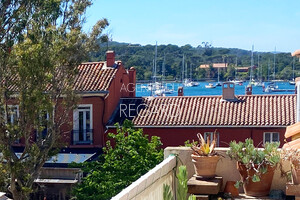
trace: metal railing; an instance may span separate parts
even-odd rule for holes
[[[93,129],[84,129],[80,130],[72,130],[72,145],[88,145],[93,144]]]

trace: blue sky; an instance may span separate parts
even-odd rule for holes
[[[213,46],[218,47],[240,48],[250,50],[253,43],[255,51],[274,51],[275,45],[278,52],[292,52],[300,47],[300,0],[171,0],[94,0],[94,4],[86,12],[87,22],[85,26],[85,30],[90,30],[92,26],[98,19],[107,18],[110,24],[107,30],[111,34],[114,41],[143,44],[142,45],[150,44],[154,45],[156,41],[160,44],[175,44],[181,46],[187,44],[194,46],[200,45],[203,41],[212,43]]]

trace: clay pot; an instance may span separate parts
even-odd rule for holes
[[[242,164],[239,162],[237,162],[237,168],[240,173],[243,182],[243,186],[245,194],[249,196],[256,196],[254,197],[266,196],[269,194],[272,183],[275,167],[268,166],[267,172],[266,173],[261,175],[260,180],[259,182],[252,182],[252,179],[250,178],[249,177],[248,182],[246,179],[248,175],[247,173],[247,169],[244,164]],[[254,170],[252,169],[250,169],[249,174],[251,176],[255,175],[254,174]]]
[[[205,178],[212,178],[216,176],[216,170],[217,164],[220,158],[220,156],[200,156],[192,154],[191,156],[192,158],[192,162],[193,162],[196,175]]]
[[[239,195],[239,193],[238,188],[237,188],[234,186],[236,182],[237,181],[227,181],[224,189],[224,193],[227,193],[231,194],[232,197],[238,197]]]

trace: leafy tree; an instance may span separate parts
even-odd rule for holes
[[[205,50],[203,54],[203,55],[207,56],[211,56],[213,53],[212,45],[208,42],[202,42],[203,45]]]
[[[289,66],[287,67],[286,67],[281,71],[279,75],[280,79],[282,79],[287,80],[285,79],[291,80],[293,77],[293,71],[291,67]]]
[[[227,71],[226,75],[225,73],[225,78],[228,80],[233,80],[235,76],[235,68],[232,66],[228,66]]]
[[[85,9],[92,4],[89,0],[15,0],[9,1],[3,0],[0,4],[0,23],[1,27],[0,38],[0,149],[2,156],[0,162],[5,163],[1,167],[1,185],[5,184],[15,200],[28,199],[33,189],[33,184],[46,160],[58,152],[58,148],[63,145],[60,141],[62,126],[68,125],[69,114],[76,104],[77,99],[73,90],[73,78],[76,74],[77,65],[86,59],[90,51],[99,48],[97,41],[100,37],[102,31],[108,24],[106,19],[98,21],[89,35],[82,31]],[[18,155],[13,146],[20,141],[24,148]]]
[[[161,144],[159,137],[153,136],[149,142],[148,135],[144,135],[142,129],[135,129],[131,121],[125,120],[121,128],[117,123],[117,134],[110,133],[108,136],[116,144],[112,146],[110,141],[108,141],[104,150],[104,154],[99,161],[84,163],[82,167],[82,171],[89,173],[77,187],[73,189],[73,194],[79,199],[88,199],[103,200],[108,199],[117,194],[123,189],[162,161],[163,157],[163,151],[159,148]]]
[[[202,46],[194,47],[190,45],[186,45],[179,47],[175,45],[158,45],[157,64],[157,71],[159,76],[161,73],[161,66],[165,56],[166,75],[173,77],[173,80],[181,80],[182,66],[182,55],[185,54],[185,61],[190,67],[190,64],[196,68],[202,64],[208,64],[225,62],[229,65],[233,65],[237,64],[238,67],[249,67],[251,62],[251,51],[232,48],[221,48],[213,47],[209,42],[203,42]],[[142,45],[114,42],[110,42],[109,48],[117,52],[116,57],[124,62],[125,67],[129,68],[133,66],[138,66],[137,75],[138,80],[151,80],[151,76],[147,73],[145,77],[145,72],[150,72],[151,74],[153,63],[155,46],[151,45],[141,46]],[[276,74],[277,78],[280,78],[280,72],[288,66],[292,66],[292,58],[289,53],[278,53],[276,56]],[[267,80],[267,66],[270,59],[271,72],[273,72],[273,54],[268,52],[259,52],[260,57],[259,61],[260,65],[264,67],[263,74],[263,79]],[[92,56],[92,61],[97,61],[105,59],[103,57],[106,46],[103,45],[104,48],[101,49]],[[202,78],[217,78],[216,72],[212,73],[207,73],[207,77],[203,72],[199,71],[199,73],[195,73],[193,77]],[[239,72],[238,77],[249,79],[249,75]],[[258,64],[257,54],[255,51],[254,56],[254,66]],[[295,63],[295,69],[298,70],[300,69],[298,60]],[[226,80],[225,76],[220,76],[221,81]]]

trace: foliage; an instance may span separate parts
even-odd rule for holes
[[[170,45],[158,45],[157,58],[157,75],[162,75],[162,64],[165,56],[165,67],[167,80],[175,80],[180,81],[182,72],[182,55],[185,54],[185,60],[188,66],[187,73],[189,75],[192,68],[192,79],[217,79],[218,74],[216,69],[201,69],[198,67],[202,64],[209,64],[226,62],[231,67],[227,69],[227,71],[220,70],[220,80],[222,81],[232,79],[236,76],[249,81],[249,73],[238,72],[235,75],[235,66],[240,67],[249,67],[251,63],[251,51],[231,48],[217,48],[206,42],[204,42],[197,47],[193,47],[190,45],[179,46],[168,44]],[[152,76],[152,70],[155,45],[148,45],[144,46],[136,44],[121,43],[115,42],[109,42],[109,49],[116,51],[116,59],[121,59],[127,69],[133,66],[137,69],[137,80],[150,80]],[[259,66],[262,67],[262,79],[264,80],[273,79],[274,66],[273,61],[274,54],[270,52],[254,52],[254,66],[258,64],[257,56],[259,53]],[[287,67],[292,67],[293,59],[289,53],[276,53],[275,63],[276,78],[289,79],[292,75],[292,71],[288,70],[283,73],[280,72]],[[97,61],[105,59],[104,55],[106,48],[103,48],[92,55],[91,61]],[[296,73],[300,68],[300,62],[295,62],[295,67]],[[254,73],[254,80],[258,77],[258,73]],[[268,71],[268,65],[270,66]],[[297,76],[298,73],[294,74]]]
[[[139,178],[163,160],[163,152],[159,147],[162,145],[160,141],[159,137],[153,136],[149,142],[148,135],[144,135],[142,129],[135,129],[131,121],[125,120],[121,128],[117,123],[117,134],[109,133],[108,136],[116,144],[112,146],[110,141],[108,141],[104,150],[104,154],[100,160],[94,162],[86,163],[82,166],[82,170],[89,173],[77,187],[73,191],[74,196],[78,199],[93,199],[98,200],[105,199],[109,199],[120,192],[123,189]]]
[[[178,168],[177,179],[177,184],[176,199],[181,200],[186,200],[187,198],[188,188],[187,184],[188,180],[186,166],[182,165]],[[174,198],[174,197],[171,192],[170,187],[169,185],[164,184],[163,187],[163,199],[166,200],[173,200]],[[196,198],[194,195],[190,195],[188,199],[189,200],[196,200]]]
[[[163,187],[163,200],[173,200],[174,198],[172,194],[172,192],[170,186],[171,185],[164,184]]]
[[[5,183],[14,199],[28,199],[30,193],[34,191],[33,184],[40,172],[43,165],[49,158],[57,153],[59,148],[63,145],[60,141],[62,126],[68,126],[69,112],[76,106],[77,98],[73,90],[73,81],[76,74],[77,65],[86,59],[91,51],[99,48],[97,41],[103,30],[108,24],[106,19],[98,21],[91,33],[87,34],[82,31],[85,9],[92,4],[89,0],[45,0],[41,1],[31,0],[0,1],[0,25],[1,29],[0,36],[0,150],[2,154],[1,163],[6,163],[1,166],[5,172],[5,176],[1,176],[0,184]],[[25,146],[18,156],[13,146],[20,142]]]
[[[198,140],[199,138],[199,143],[193,143],[193,145],[191,146],[194,155],[203,156],[212,156],[217,154],[214,150],[214,149],[216,145],[216,131],[218,130],[215,130],[213,136],[213,140],[211,143],[209,137],[208,137],[206,142],[203,137],[200,133],[197,134]]]
[[[184,146],[187,147],[192,147],[195,143],[197,146],[198,142],[199,141],[194,141],[190,142],[190,140],[186,140],[184,143]]]
[[[178,184],[177,185],[177,192],[176,190],[177,195],[178,196],[176,196],[178,200],[185,200],[187,196],[188,189],[187,184],[188,179],[187,176],[186,166],[180,166],[178,170],[179,170],[178,174],[177,175]]]
[[[259,182],[261,174],[265,174],[267,171],[267,166],[275,167],[280,161],[280,152],[278,151],[279,143],[277,142],[271,143],[267,143],[264,145],[264,149],[259,149],[254,147],[253,140],[249,138],[242,142],[236,143],[236,141],[234,141],[230,142],[230,148],[227,152],[227,154],[230,158],[235,160],[241,163],[242,164],[244,164],[247,169],[248,176],[247,179],[251,178],[253,182]],[[255,172],[253,176],[250,176],[249,173],[250,169],[253,169]]]

